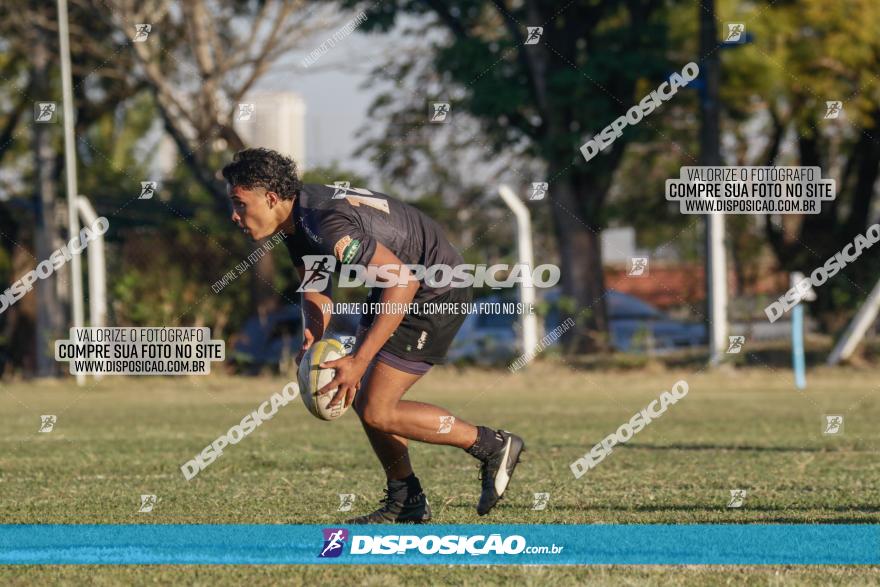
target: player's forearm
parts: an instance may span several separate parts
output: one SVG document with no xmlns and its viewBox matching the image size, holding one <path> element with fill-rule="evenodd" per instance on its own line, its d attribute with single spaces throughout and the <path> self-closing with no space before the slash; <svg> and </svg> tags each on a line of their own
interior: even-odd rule
<svg viewBox="0 0 880 587">
<path fill-rule="evenodd" d="M 398 311 L 378 313 L 355 354 L 356 359 L 368 364 L 375 356 L 401 323 L 405 314 Z M 400 308 L 408 306 L 414 298 L 419 286 L 418 282 L 414 281 L 403 287 L 391 287 L 384 290 L 380 298 L 383 308 Z"/>
<path fill-rule="evenodd" d="M 302 292 L 302 311 L 304 323 L 304 327 L 310 331 L 314 336 L 316 340 L 322 338 L 332 316 L 332 298 L 320 292 Z"/>
</svg>

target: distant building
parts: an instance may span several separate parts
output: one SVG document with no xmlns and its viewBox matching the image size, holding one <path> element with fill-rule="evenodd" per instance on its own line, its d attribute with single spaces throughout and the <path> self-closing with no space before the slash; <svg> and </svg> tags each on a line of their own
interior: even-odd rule
<svg viewBox="0 0 880 587">
<path fill-rule="evenodd" d="M 297 93 L 286 91 L 262 91 L 249 94 L 236 109 L 234 116 L 234 128 L 247 146 L 269 148 L 293 158 L 301 169 L 306 168 L 305 123 L 306 106 L 304 101 Z"/>
<path fill-rule="evenodd" d="M 643 249 L 636 249 L 636 235 L 634 227 L 621 227 L 619 228 L 609 228 L 602 230 L 600 234 L 602 261 L 603 265 L 624 265 L 634 257 L 642 257 L 647 256 L 647 251 Z"/>
</svg>

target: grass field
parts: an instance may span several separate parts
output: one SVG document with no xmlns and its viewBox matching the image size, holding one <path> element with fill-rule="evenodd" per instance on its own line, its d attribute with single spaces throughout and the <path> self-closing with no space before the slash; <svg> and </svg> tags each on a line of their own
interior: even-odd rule
<svg viewBox="0 0 880 587">
<path fill-rule="evenodd" d="M 431 499 L 436 523 L 796 523 L 800 522 L 873 523 L 880 521 L 880 468 L 876 453 L 880 432 L 880 370 L 816 370 L 810 373 L 808 391 L 794 390 L 790 372 L 766 367 L 707 374 L 659 369 L 612 373 L 576 371 L 548 362 L 514 376 L 503 371 L 436 369 L 409 394 L 412 398 L 440 403 L 465 420 L 509 428 L 525 437 L 529 449 L 503 503 L 486 519 L 474 512 L 479 487 L 476 462 L 460 450 L 419 444 L 412 449 L 413 463 Z M 211 378 L 115 378 L 89 384 L 81 390 L 67 380 L 0 385 L 0 519 L 5 523 L 337 523 L 348 515 L 337 511 L 339 493 L 356 494 L 354 512 L 370 510 L 381 495 L 384 480 L 353 413 L 332 424 L 312 419 L 297 399 L 188 483 L 178 468 L 285 384 L 284 379 Z M 877 584 L 880 574 L 876 568 L 688 568 L 612 567 L 462 568 L 218 568 L 174 567 L 128 568 L 46 567 L 38 569 L 7 567 L 0 570 L 0 583 L 82 583 L 83 579 L 109 583 L 284 583 L 390 584 L 415 582 L 466 584 L 553 583 L 652 584 Z M 581 479 L 575 480 L 568 465 L 681 378 L 689 382 L 690 394 Z M 845 415 L 843 435 L 822 435 L 823 414 Z M 742 509 L 726 508 L 731 488 L 748 490 Z M 160 501 L 152 513 L 138 513 L 141 494 L 156 494 Z M 41 413 L 58 415 L 52 433 L 37 433 Z M 550 492 L 549 507 L 542 512 L 531 509 L 535 492 Z"/>
</svg>

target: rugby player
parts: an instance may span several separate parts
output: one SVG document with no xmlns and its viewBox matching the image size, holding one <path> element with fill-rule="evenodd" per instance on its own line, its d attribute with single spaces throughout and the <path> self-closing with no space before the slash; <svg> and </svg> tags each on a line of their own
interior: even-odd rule
<svg viewBox="0 0 880 587">
<path fill-rule="evenodd" d="M 336 272 L 342 264 L 392 267 L 394 280 L 405 285 L 372 289 L 368 301 L 379 305 L 379 312 L 362 316 L 355 349 L 344 357 L 321 366 L 335 369 L 335 378 L 318 392 L 328 392 L 338 387 L 332 402 L 352 403 L 374 451 L 384 469 L 387 482 L 386 494 L 377 511 L 346 521 L 353 524 L 382 523 L 421 523 L 431 521 L 431 510 L 418 478 L 414 474 L 407 448 L 410 440 L 461 448 L 480 461 L 482 491 L 476 508 L 479 515 L 486 515 L 504 494 L 524 447 L 523 439 L 506 431 L 471 424 L 434 405 L 402 399 L 403 395 L 436 364 L 444 363 L 447 350 L 466 315 L 460 312 L 443 315 L 380 311 L 384 308 L 405 307 L 411 303 L 469 303 L 472 295 L 470 288 L 434 287 L 416 279 L 406 265 L 460 265 L 464 260 L 444 235 L 438 224 L 419 210 L 383 194 L 363 189 L 301 184 L 294 161 L 274 151 L 262 148 L 241 150 L 222 171 L 233 207 L 232 220 L 255 241 L 281 232 L 301 281 L 304 341 L 296 363 L 314 342 L 321 339 L 327 329 L 332 305 L 331 279 L 315 279 L 316 272 L 329 271 L 327 255 L 333 257 Z M 324 284 L 319 292 L 304 285 L 316 282 Z"/>
</svg>

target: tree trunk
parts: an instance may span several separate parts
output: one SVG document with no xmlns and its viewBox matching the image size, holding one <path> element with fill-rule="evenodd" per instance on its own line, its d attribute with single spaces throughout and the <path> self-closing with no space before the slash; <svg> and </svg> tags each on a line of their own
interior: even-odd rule
<svg viewBox="0 0 880 587">
<path fill-rule="evenodd" d="M 56 194 L 55 167 L 56 163 L 51 142 L 51 124 L 33 123 L 33 150 L 35 167 L 35 230 L 34 237 L 36 258 L 34 265 L 48 259 L 55 247 L 57 238 L 55 198 Z M 58 373 L 53 354 L 53 342 L 61 332 L 62 324 L 62 309 L 53 283 L 34 283 L 37 299 L 37 312 L 35 346 L 37 377 L 53 376 Z M 45 30 L 37 28 L 36 33 L 38 40 L 33 46 L 31 76 L 35 96 L 43 100 L 52 95 L 49 85 L 50 54 L 49 49 L 51 39 Z"/>
<path fill-rule="evenodd" d="M 601 251 L 599 231 L 597 227 L 587 226 L 574 215 L 580 208 L 577 200 L 588 198 L 587 194 L 580 191 L 591 189 L 579 184 L 574 173 L 565 173 L 549 187 L 549 196 L 553 201 L 552 210 L 560 259 L 563 296 L 573 299 L 575 307 L 567 311 L 563 305 L 563 318 L 573 317 L 578 325 L 571 330 L 570 349 L 575 352 L 592 352 L 608 349 L 606 334 L 608 329 L 603 269 L 601 261 Z M 551 172 L 549 176 L 554 177 L 555 173 Z"/>
</svg>

